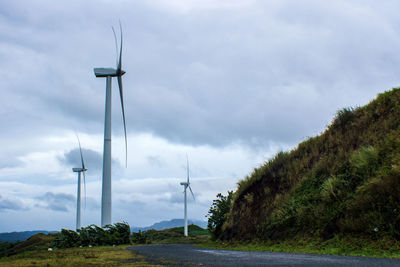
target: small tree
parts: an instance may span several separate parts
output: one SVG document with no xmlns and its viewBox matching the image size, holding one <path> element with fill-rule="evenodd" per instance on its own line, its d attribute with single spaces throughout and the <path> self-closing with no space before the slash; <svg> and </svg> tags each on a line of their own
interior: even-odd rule
<svg viewBox="0 0 400 267">
<path fill-rule="evenodd" d="M 227 197 L 220 193 L 216 195 L 217 199 L 213 200 L 213 203 L 209 210 L 207 215 L 208 219 L 208 223 L 207 228 L 211 233 L 214 239 L 218 239 L 222 233 L 222 227 L 226 220 L 227 220 L 227 216 L 230 210 L 233 198 L 233 191 L 228 191 Z"/>
</svg>

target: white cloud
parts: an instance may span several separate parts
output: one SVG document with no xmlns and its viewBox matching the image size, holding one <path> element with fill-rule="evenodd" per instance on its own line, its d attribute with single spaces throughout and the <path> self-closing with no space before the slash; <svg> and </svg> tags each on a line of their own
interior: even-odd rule
<svg viewBox="0 0 400 267">
<path fill-rule="evenodd" d="M 281 146 L 272 147 L 268 153 L 255 152 L 240 145 L 233 145 L 223 148 L 217 148 L 210 146 L 199 146 L 195 147 L 170 143 L 166 140 L 149 134 L 130 135 L 129 139 L 129 156 L 128 169 L 119 167 L 119 163 L 114 162 L 113 183 L 113 220 L 124 220 L 135 226 L 146 226 L 162 219 L 170 219 L 182 217 L 183 190 L 179 183 L 186 180 L 186 152 L 189 157 L 191 185 L 196 197 L 196 201 L 190 200 L 190 218 L 204 220 L 204 217 L 217 193 L 234 189 L 239 180 L 251 171 L 253 167 L 258 165 L 278 151 Z M 15 199 L 24 204 L 22 209 L 15 207 L 13 213 L 21 209 L 20 213 L 30 214 L 31 210 L 39 210 L 50 217 L 53 211 L 63 217 L 60 213 L 67 213 L 71 216 L 58 227 L 73 228 L 76 202 L 76 174 L 71 171 L 72 162 L 59 161 L 72 147 L 77 154 L 77 161 L 79 165 L 79 153 L 76 149 L 77 145 L 76 136 L 67 130 L 63 135 L 49 136 L 40 139 L 35 147 L 40 148 L 40 152 L 30 152 L 25 156 L 20 157 L 23 164 L 2 169 L 0 176 L 0 185 L 7 193 L 8 198 Z M 101 173 L 97 169 L 97 163 L 88 159 L 85 164 L 88 169 L 86 189 L 87 195 L 87 208 L 84 212 L 83 219 L 84 224 L 99 224 L 100 213 Z M 124 159 L 124 148 L 123 137 L 116 137 L 113 141 L 113 156 L 121 163 Z M 91 149 L 98 149 L 96 141 L 100 137 L 84 134 L 80 136 L 82 146 Z M 34 225 L 42 225 L 38 223 L 23 229 L 33 230 Z M 13 231 L 12 224 L 5 231 Z M 148 158 L 157 158 L 156 162 Z M 61 202 L 61 198 L 69 199 Z M 10 182 L 11 176 L 14 182 Z"/>
</svg>

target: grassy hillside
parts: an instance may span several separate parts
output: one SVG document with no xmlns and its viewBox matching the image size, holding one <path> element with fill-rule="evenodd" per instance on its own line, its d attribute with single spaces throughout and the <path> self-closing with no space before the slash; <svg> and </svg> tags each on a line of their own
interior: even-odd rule
<svg viewBox="0 0 400 267">
<path fill-rule="evenodd" d="M 4 246 L 0 251 L 0 257 L 13 255 L 28 251 L 38 251 L 36 250 L 47 251 L 48 247 L 52 247 L 52 242 L 55 238 L 56 234 L 47 234 L 39 233 L 30 237 L 26 240 L 22 242 L 12 243 L 2 243 L 4 244 L 8 244 L 8 247 Z"/>
<path fill-rule="evenodd" d="M 301 235 L 320 237 L 326 240 L 338 234 L 366 236 L 372 239 L 387 237 L 400 240 L 400 89 L 394 89 L 380 95 L 366 106 L 353 109 L 349 108 L 340 110 L 330 126 L 320 135 L 309 139 L 301 143 L 292 151 L 279 153 L 239 183 L 228 218 L 223 227 L 221 239 L 236 240 L 249 240 L 257 238 L 264 240 L 281 240 Z"/>
<path fill-rule="evenodd" d="M 52 233 L 56 233 L 53 231 L 43 231 L 38 230 L 40 231 L 32 231 L 14 232 L 0 233 L 0 241 L 5 242 L 12 242 L 23 241 L 36 234 L 41 233 L 47 234 Z"/>
</svg>

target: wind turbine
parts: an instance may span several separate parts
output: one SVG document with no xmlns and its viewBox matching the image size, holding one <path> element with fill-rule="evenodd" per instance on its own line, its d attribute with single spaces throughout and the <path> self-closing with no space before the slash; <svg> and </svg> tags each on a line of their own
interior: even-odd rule
<svg viewBox="0 0 400 267">
<path fill-rule="evenodd" d="M 84 163 L 82 151 L 81 146 L 79 139 L 77 135 L 78 140 L 80 153 L 81 161 L 81 167 L 79 168 L 72 168 L 73 172 L 77 172 L 78 174 L 77 193 L 77 204 L 76 223 L 76 229 L 80 229 L 81 227 L 81 173 L 83 173 L 84 182 L 85 194 L 85 203 L 86 201 L 86 178 L 85 173 L 87 170 Z"/>
<path fill-rule="evenodd" d="M 189 188 L 191 193 L 193 197 L 194 200 L 195 198 L 193 192 L 190 186 L 189 177 L 189 167 L 188 156 L 187 159 L 187 180 L 186 182 L 182 182 L 179 184 L 184 186 L 184 235 L 187 236 L 188 236 L 188 226 L 187 209 L 187 188 Z"/>
<path fill-rule="evenodd" d="M 105 111 L 104 137 L 103 158 L 102 190 L 101 220 L 102 227 L 112 223 L 111 220 L 111 146 L 111 87 L 112 77 L 117 77 L 121 103 L 125 138 L 126 160 L 126 167 L 127 165 L 127 140 L 125 116 L 123 96 L 122 77 L 125 73 L 122 69 L 121 65 L 122 57 L 122 46 L 123 40 L 121 23 L 120 22 L 121 41 L 120 45 L 119 60 L 117 58 L 117 65 L 116 69 L 112 68 L 94 68 L 94 73 L 96 77 L 102 78 L 106 78 L 106 88 Z M 116 34 L 115 33 L 114 28 L 112 28 L 114 35 L 116 46 L 118 51 Z"/>
</svg>

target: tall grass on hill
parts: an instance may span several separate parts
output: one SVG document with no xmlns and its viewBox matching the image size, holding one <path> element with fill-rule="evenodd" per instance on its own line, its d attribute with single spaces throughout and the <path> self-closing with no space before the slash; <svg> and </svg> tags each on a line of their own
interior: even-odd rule
<svg viewBox="0 0 400 267">
<path fill-rule="evenodd" d="M 260 167 L 255 169 L 253 173 L 238 183 L 238 188 L 234 195 L 232 206 L 223 228 L 222 239 L 250 240 L 257 237 L 266 240 L 283 239 L 299 235 L 303 235 L 330 238 L 338 234 L 367 235 L 373 238 L 389 237 L 400 241 L 400 89 L 394 89 L 378 95 L 377 99 L 363 107 L 341 109 L 337 114 L 334 120 L 321 135 L 309 139 L 299 144 L 295 150 L 280 153 Z"/>
</svg>

